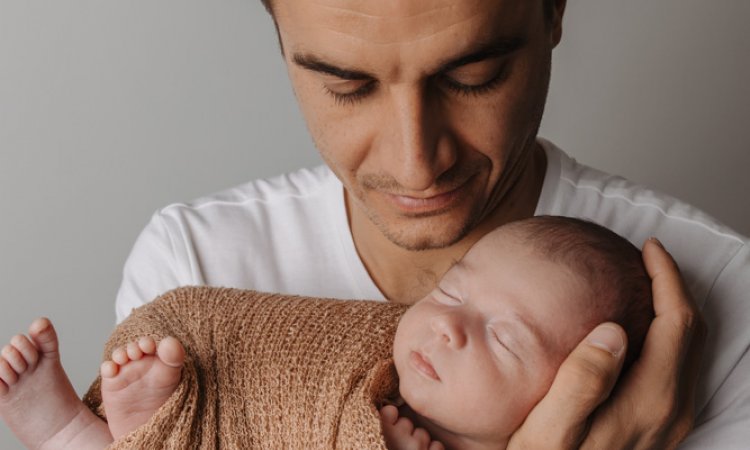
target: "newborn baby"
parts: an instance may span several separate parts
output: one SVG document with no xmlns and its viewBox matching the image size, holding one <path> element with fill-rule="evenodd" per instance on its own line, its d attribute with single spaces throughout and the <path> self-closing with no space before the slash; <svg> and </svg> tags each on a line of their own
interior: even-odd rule
<svg viewBox="0 0 750 450">
<path fill-rule="evenodd" d="M 378 334 L 385 344 L 393 341 L 393 357 L 401 400 L 395 406 L 369 405 L 377 421 L 376 408 L 381 408 L 383 438 L 372 448 L 410 448 L 415 444 L 423 448 L 501 448 L 548 389 L 562 360 L 598 324 L 609 320 L 624 326 L 630 340 L 626 365 L 635 357 L 653 315 L 650 294 L 650 281 L 642 265 L 639 250 L 611 231 L 585 221 L 554 217 L 538 217 L 503 226 L 485 236 L 447 272 L 434 291 L 405 312 L 400 306 L 381 302 L 377 307 L 399 320 L 397 327 L 381 327 L 379 334 L 363 329 L 363 337 Z M 157 410 L 171 398 L 189 368 L 191 345 L 168 337 L 158 343 L 149 335 L 112 351 L 111 360 L 102 364 L 101 397 L 108 424 L 89 411 L 76 396 L 59 363 L 56 337 L 50 323 L 42 318 L 31 325 L 30 339 L 16 335 L 0 357 L 0 414 L 22 441 L 31 448 L 101 448 L 148 422 Z M 271 383 L 263 389 L 282 393 L 290 387 Z M 358 302 L 338 302 L 357 309 Z M 373 308 L 373 302 L 361 302 L 362 308 Z M 301 314 L 297 321 L 304 324 L 306 317 Z M 309 391 L 320 389 L 312 382 Z M 239 330 L 244 337 L 250 330 Z"/>
<path fill-rule="evenodd" d="M 446 273 L 433 292 L 406 312 L 399 324 L 394 343 L 394 361 L 399 377 L 401 395 L 408 406 L 403 409 L 416 425 L 427 430 L 432 438 L 451 448 L 504 448 L 512 434 L 522 423 L 535 404 L 546 394 L 560 365 L 573 348 L 597 325 L 606 321 L 620 323 L 628 333 L 630 348 L 624 365 L 629 365 L 640 348 L 653 315 L 650 281 L 643 266 L 639 251 L 628 242 L 609 230 L 587 222 L 558 217 L 540 217 L 509 224 L 487 235 Z"/>
</svg>

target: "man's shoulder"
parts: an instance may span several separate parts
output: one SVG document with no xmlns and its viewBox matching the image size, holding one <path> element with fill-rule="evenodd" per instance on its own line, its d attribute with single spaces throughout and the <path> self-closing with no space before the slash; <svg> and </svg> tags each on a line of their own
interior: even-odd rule
<svg viewBox="0 0 750 450">
<path fill-rule="evenodd" d="M 249 246 L 258 250 L 264 246 L 278 248 L 291 245 L 290 243 L 317 235 L 341 222 L 346 223 L 342 186 L 333 173 L 324 165 L 310 169 L 304 169 L 271 178 L 256 180 L 184 203 L 173 203 L 157 211 L 144 231 L 148 235 L 155 235 L 160 242 L 169 242 L 172 247 L 187 246 L 202 254 L 231 253 L 241 252 Z M 305 246 L 313 246 L 312 241 Z"/>
<path fill-rule="evenodd" d="M 549 142 L 543 142 L 548 156 L 549 166 L 537 214 L 552 214 L 579 217 L 594 221 L 611 229 L 640 247 L 647 238 L 655 236 L 663 242 L 679 263 L 696 298 L 700 302 L 708 296 L 717 278 L 733 257 L 748 246 L 748 239 L 701 210 L 672 196 L 633 182 L 619 176 L 608 174 L 579 163 Z"/>
<path fill-rule="evenodd" d="M 576 213 L 603 221 L 611 221 L 611 227 L 617 228 L 626 223 L 628 230 L 635 224 L 640 224 L 644 231 L 658 232 L 658 226 L 685 231 L 690 230 L 707 235 L 714 235 L 717 239 L 731 241 L 741 246 L 747 243 L 747 238 L 700 209 L 670 195 L 629 180 L 620 176 L 607 173 L 579 163 L 553 144 L 543 141 L 547 153 L 549 165 L 539 208 L 544 213 Z M 634 231 L 626 231 L 630 235 Z"/>
<path fill-rule="evenodd" d="M 161 212 L 167 213 L 172 210 L 184 208 L 196 210 L 222 205 L 240 207 L 255 203 L 272 203 L 300 197 L 314 197 L 337 180 L 335 176 L 327 166 L 322 165 L 310 168 L 304 168 L 291 172 L 267 178 L 260 178 L 217 192 L 200 197 L 185 203 L 174 203 L 162 208 Z"/>
<path fill-rule="evenodd" d="M 188 202 L 170 204 L 160 209 L 158 215 L 209 214 L 217 210 L 270 209 L 291 202 L 296 203 L 300 201 L 310 202 L 318 198 L 324 198 L 335 189 L 338 180 L 325 164 L 311 168 L 304 168 L 284 174 L 272 177 L 253 180 L 224 190 L 200 197 Z"/>
</svg>

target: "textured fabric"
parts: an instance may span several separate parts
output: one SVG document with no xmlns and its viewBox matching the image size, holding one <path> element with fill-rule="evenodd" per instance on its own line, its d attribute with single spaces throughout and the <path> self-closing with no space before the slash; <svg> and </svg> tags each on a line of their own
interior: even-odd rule
<svg viewBox="0 0 750 450">
<path fill-rule="evenodd" d="M 358 256 L 349 229 L 341 184 L 329 169 L 321 167 L 267 180 L 254 181 L 188 204 L 173 204 L 157 212 L 138 239 L 125 266 L 123 280 L 116 302 L 118 320 L 122 320 L 131 310 L 163 292 L 181 285 L 219 285 L 273 292 L 352 299 L 383 299 Z M 535 214 L 580 217 L 607 226 L 640 247 L 650 235 L 662 240 L 679 264 L 695 300 L 702 309 L 709 331 L 705 356 L 698 383 L 696 427 L 682 449 L 739 448 L 750 440 L 750 246 L 748 240 L 700 211 L 665 194 L 582 165 L 548 141 L 540 140 L 549 161 L 543 187 Z"/>
<path fill-rule="evenodd" d="M 377 409 L 384 401 L 397 397 L 398 384 L 391 358 L 393 335 L 406 306 L 382 302 L 360 302 L 275 295 L 225 288 L 192 287 L 178 289 L 137 310 L 117 328 L 106 346 L 105 357 L 115 348 L 147 334 L 159 338 L 174 336 L 185 346 L 187 355 L 182 378 L 176 391 L 148 423 L 112 445 L 112 449 L 187 449 L 385 449 Z M 103 419 L 99 378 L 91 387 L 83 401 Z"/>
</svg>

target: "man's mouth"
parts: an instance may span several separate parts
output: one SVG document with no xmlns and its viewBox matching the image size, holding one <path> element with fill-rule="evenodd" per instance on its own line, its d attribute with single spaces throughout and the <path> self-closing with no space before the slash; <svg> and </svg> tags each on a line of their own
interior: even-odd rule
<svg viewBox="0 0 750 450">
<path fill-rule="evenodd" d="M 441 380 L 434 368 L 428 359 L 420 353 L 415 351 L 412 351 L 409 356 L 409 361 L 413 368 L 417 370 L 419 373 L 428 378 L 437 381 L 441 381 Z"/>
<path fill-rule="evenodd" d="M 439 214 L 457 204 L 463 197 L 469 185 L 469 179 L 460 185 L 450 190 L 432 195 L 422 196 L 412 196 L 406 195 L 385 193 L 385 195 L 394 206 L 403 213 L 412 216 L 426 216 Z"/>
</svg>

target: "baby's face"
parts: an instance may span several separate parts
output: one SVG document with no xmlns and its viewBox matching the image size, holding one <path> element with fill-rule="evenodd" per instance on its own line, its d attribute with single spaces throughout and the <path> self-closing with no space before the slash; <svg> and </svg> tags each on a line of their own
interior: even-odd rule
<svg viewBox="0 0 750 450">
<path fill-rule="evenodd" d="M 508 436 L 519 427 L 529 412 L 547 391 L 562 360 L 595 324 L 589 307 L 590 295 L 587 285 L 567 268 L 526 250 L 506 232 L 499 230 L 490 234 L 473 247 L 461 261 L 448 271 L 434 291 L 407 311 L 399 324 L 394 343 L 394 361 L 399 374 L 401 396 L 416 412 L 439 427 L 460 435 L 496 441 Z"/>
</svg>

